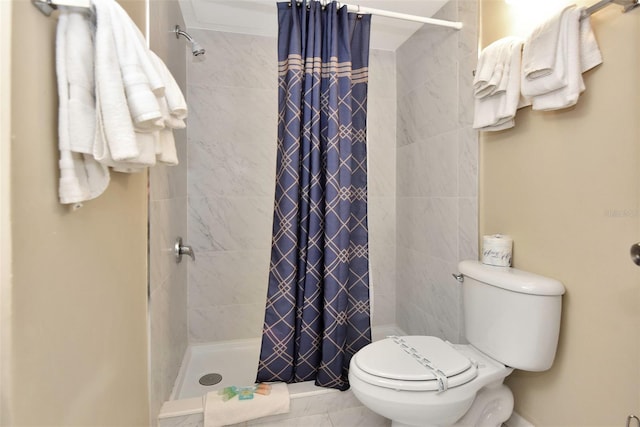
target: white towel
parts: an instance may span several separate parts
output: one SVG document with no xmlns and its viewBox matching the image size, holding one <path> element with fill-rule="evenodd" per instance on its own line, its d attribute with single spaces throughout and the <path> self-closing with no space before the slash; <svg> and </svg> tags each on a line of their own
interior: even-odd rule
<svg viewBox="0 0 640 427">
<path fill-rule="evenodd" d="M 483 49 L 479 57 L 478 64 L 474 78 L 473 84 L 474 88 L 474 96 L 477 98 L 483 98 L 497 92 L 506 90 L 508 78 L 508 70 L 505 70 L 510 61 L 511 37 L 506 37 L 495 42 Z"/>
<path fill-rule="evenodd" d="M 173 137 L 166 130 L 186 127 L 183 120 L 187 113 L 186 103 L 180 89 L 163 62 L 152 52 L 146 48 L 144 37 L 122 8 L 113 0 L 92 0 L 97 4 L 96 57 L 102 59 L 96 66 L 97 124 L 94 151 L 95 159 L 119 172 L 137 172 L 154 165 L 158 161 L 171 165 L 178 164 Z M 118 87 L 119 93 L 116 97 L 102 90 L 101 78 L 105 78 L 107 83 Z M 175 117 L 168 109 L 167 104 L 170 99 L 175 106 Z M 116 115 L 121 119 L 117 124 L 109 120 Z M 120 134 L 121 138 L 114 138 L 114 134 Z M 123 119 L 127 114 L 128 120 Z"/>
<path fill-rule="evenodd" d="M 493 63 L 495 57 L 483 54 L 487 49 L 483 50 L 479 56 L 473 80 L 474 96 L 481 97 L 480 92 L 484 90 L 488 85 L 490 80 L 494 73 L 495 67 L 495 63 Z"/>
<path fill-rule="evenodd" d="M 602 63 L 603 61 L 602 55 L 594 35 L 591 25 L 589 16 L 588 16 L 580 20 L 580 54 L 581 70 L 583 73 Z M 581 11 L 585 9 L 582 7 Z"/>
<path fill-rule="evenodd" d="M 254 398 L 250 400 L 239 400 L 238 395 L 227 401 L 222 401 L 222 396 L 218 395 L 216 391 L 206 394 L 204 398 L 204 427 L 215 427 L 229 425 L 267 416 L 285 413 L 289 412 L 290 400 L 287 385 L 283 383 L 276 383 L 271 385 L 271 393 L 267 395 L 254 394 Z"/>
<path fill-rule="evenodd" d="M 95 125 L 95 102 L 93 96 L 93 50 L 89 17 L 86 9 L 61 7 L 56 36 L 56 68 L 59 97 L 59 105 L 58 124 L 60 160 L 59 200 L 63 204 L 77 204 L 97 197 L 104 192 L 110 181 L 109 171 L 106 167 L 98 163 L 91 155 Z"/>
<path fill-rule="evenodd" d="M 159 99 L 161 108 L 165 122 L 165 128 L 157 133 L 157 137 L 155 140 L 155 151 L 158 162 L 159 162 L 169 165 L 178 165 L 178 160 L 173 133 L 172 129 L 182 129 L 186 126 L 183 120 L 173 117 L 169 112 L 167 103 L 165 98 L 163 97 Z"/>
<path fill-rule="evenodd" d="M 187 104 L 179 86 L 165 64 L 155 53 L 150 51 L 150 57 L 159 73 L 164 85 L 164 96 L 170 115 L 177 120 L 174 124 L 168 126 L 175 129 L 185 127 L 184 123 L 178 124 L 187 117 Z"/>
<path fill-rule="evenodd" d="M 148 57 L 146 46 L 143 41 L 138 38 L 136 32 L 137 28 L 125 11 L 114 1 L 106 2 L 111 18 L 111 22 L 114 39 L 129 109 L 136 129 L 154 131 L 162 128 L 162 114 L 151 86 L 148 74 L 155 76 L 155 80 L 160 80 Z"/>
<path fill-rule="evenodd" d="M 115 0 L 92 0 L 93 9 L 61 7 L 57 33 L 56 71 L 58 76 L 60 173 L 59 193 L 61 203 L 77 203 L 97 197 L 107 188 L 110 179 L 109 167 L 118 172 L 138 172 L 159 162 L 171 165 L 178 163 L 172 129 L 184 129 L 187 107 L 182 92 L 164 63 L 146 47 L 146 42 L 137 27 Z M 89 14 L 95 11 L 95 26 Z"/>
<path fill-rule="evenodd" d="M 137 26 L 133 23 L 124 9 L 118 3 L 113 7 L 120 20 L 129 24 L 123 27 L 127 32 L 128 41 L 135 49 L 139 64 L 147 78 L 151 89 L 158 96 L 163 96 L 165 83 L 164 80 L 149 55 L 151 52 L 147 47 L 147 42 Z"/>
<path fill-rule="evenodd" d="M 114 2 L 110 0 L 92 0 L 96 15 L 95 56 L 95 86 L 98 118 L 96 133 L 96 139 L 94 149 L 94 156 L 98 161 L 108 163 L 112 161 L 125 161 L 138 158 L 140 154 L 128 105 L 114 38 L 111 11 Z"/>
<path fill-rule="evenodd" d="M 486 131 L 494 131 L 507 129 L 514 126 L 515 113 L 520 106 L 520 77 L 521 53 L 523 41 L 513 37 L 509 37 L 497 41 L 486 47 L 480 55 L 489 54 L 495 50 L 500 49 L 505 52 L 505 60 L 502 66 L 503 71 L 501 81 L 492 95 L 475 99 L 474 122 L 472 127 Z"/>
<path fill-rule="evenodd" d="M 567 12 L 563 21 L 563 27 L 561 30 L 562 44 L 566 46 L 565 57 L 561 59 L 565 64 L 565 76 L 566 84 L 562 87 L 544 94 L 537 95 L 532 98 L 532 109 L 548 111 L 571 107 L 577 103 L 580 94 L 585 88 L 582 76 L 580 58 L 580 41 L 579 32 L 581 9 L 574 9 Z"/>
<path fill-rule="evenodd" d="M 576 104 L 580 95 L 585 89 L 582 73 L 589 70 L 602 63 L 602 56 L 591 27 L 589 16 L 582 19 L 583 7 L 568 12 L 564 37 L 566 37 L 566 79 L 567 84 L 562 88 L 532 98 L 532 109 L 537 110 L 554 110 L 571 107 Z"/>
<path fill-rule="evenodd" d="M 521 92 L 526 97 L 531 97 L 547 93 L 567 85 L 567 41 L 566 32 L 569 14 L 576 7 L 572 5 L 564 8 L 550 19 L 537 27 L 526 40 L 523 48 Z"/>
</svg>

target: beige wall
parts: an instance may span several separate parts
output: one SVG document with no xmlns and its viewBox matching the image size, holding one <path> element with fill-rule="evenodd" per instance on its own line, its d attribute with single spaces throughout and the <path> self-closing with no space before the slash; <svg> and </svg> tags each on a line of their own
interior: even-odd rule
<svg viewBox="0 0 640 427">
<path fill-rule="evenodd" d="M 2 426 L 8 403 L 8 397 L 6 387 L 9 381 L 9 371 L 7 354 L 9 348 L 8 344 L 9 334 L 8 322 L 9 310 L 11 270 L 11 248 L 10 199 L 10 143 L 10 130 L 11 110 L 10 106 L 11 86 L 10 82 L 11 24 L 11 2 L 0 2 L 0 424 Z"/>
<path fill-rule="evenodd" d="M 27 1 L 17 0 L 13 2 L 12 50 L 11 197 L 13 274 L 12 287 L 11 351 L 8 356 L 12 374 L 12 384 L 2 384 L 10 389 L 11 402 L 2 425 L 98 425 L 123 426 L 148 425 L 146 289 L 146 217 L 147 211 L 146 174 L 130 175 L 115 174 L 107 192 L 74 213 L 57 203 L 57 102 L 54 61 L 55 17 L 47 18 Z M 144 26 L 145 2 L 132 0 L 124 5 L 140 27 Z"/>
<path fill-rule="evenodd" d="M 640 10 L 622 14 L 619 6 L 610 6 L 593 16 L 592 23 L 604 57 L 604 64 L 585 75 L 586 91 L 575 108 L 549 113 L 533 112 L 528 108 L 518 111 L 515 129 L 481 135 L 480 234 L 507 233 L 514 237 L 514 266 L 559 279 L 566 285 L 560 343 L 554 367 L 545 373 L 516 372 L 507 381 L 514 392 L 517 412 L 538 426 L 624 425 L 627 414 L 640 412 L 640 269 L 630 262 L 628 251 L 631 244 L 640 240 L 639 200 L 640 192 L 640 121 L 637 116 L 640 105 Z M 501 0 L 482 0 L 481 43 L 483 47 L 500 37 L 521 32 L 522 14 Z M 594 2 L 577 2 L 588 6 Z"/>
</svg>

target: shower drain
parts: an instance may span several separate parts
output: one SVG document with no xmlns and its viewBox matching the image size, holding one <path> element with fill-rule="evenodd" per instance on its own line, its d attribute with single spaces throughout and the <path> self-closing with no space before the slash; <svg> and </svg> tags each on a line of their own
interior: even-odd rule
<svg viewBox="0 0 640 427">
<path fill-rule="evenodd" d="M 222 380 L 222 375 L 221 375 L 217 373 L 211 373 L 203 375 L 199 380 L 199 383 L 204 386 L 211 386 L 220 383 Z"/>
</svg>

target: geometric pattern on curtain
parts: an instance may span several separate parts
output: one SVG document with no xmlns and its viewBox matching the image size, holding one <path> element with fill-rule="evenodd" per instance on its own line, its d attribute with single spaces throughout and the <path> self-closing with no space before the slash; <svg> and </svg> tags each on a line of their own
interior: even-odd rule
<svg viewBox="0 0 640 427">
<path fill-rule="evenodd" d="M 276 184 L 271 258 L 267 299 L 257 380 L 292 382 L 315 380 L 316 385 L 343 390 L 348 389 L 348 368 L 351 357 L 371 340 L 369 293 L 369 257 L 368 253 L 366 133 L 370 16 L 349 13 L 334 2 L 324 6 L 315 1 L 298 5 L 294 2 L 278 3 L 279 33 L 278 37 L 279 99 Z"/>
</svg>

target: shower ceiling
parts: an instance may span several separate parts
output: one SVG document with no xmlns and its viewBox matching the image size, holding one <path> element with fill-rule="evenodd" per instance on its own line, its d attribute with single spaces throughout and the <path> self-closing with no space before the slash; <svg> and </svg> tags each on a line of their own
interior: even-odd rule
<svg viewBox="0 0 640 427">
<path fill-rule="evenodd" d="M 277 33 L 277 27 L 276 0 L 179 0 L 187 29 L 208 29 L 218 31 L 258 35 L 275 37 Z M 423 24 L 377 16 L 373 16 L 371 37 L 371 48 L 394 51 Z M 448 0 L 354 0 L 346 3 L 409 14 L 430 17 L 435 14 Z"/>
</svg>

